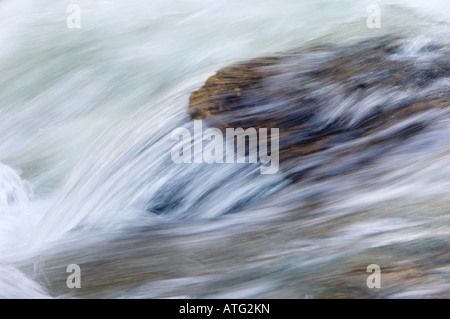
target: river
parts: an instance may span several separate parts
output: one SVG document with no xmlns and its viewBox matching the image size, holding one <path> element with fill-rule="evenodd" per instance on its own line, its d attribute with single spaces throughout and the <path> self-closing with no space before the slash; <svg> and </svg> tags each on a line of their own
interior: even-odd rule
<svg viewBox="0 0 450 319">
<path fill-rule="evenodd" d="M 171 161 L 171 132 L 179 127 L 194 128 L 188 112 L 190 95 L 218 70 L 236 62 L 312 45 L 340 45 L 377 36 L 393 35 L 405 37 L 404 57 L 432 64 L 436 57 L 421 50 L 431 44 L 449 48 L 450 3 L 444 0 L 414 1 L 247 0 L 207 0 L 95 1 L 1 0 L 0 5 L 0 215 L 0 298 L 364 298 L 450 297 L 450 195 L 450 112 L 446 109 L 427 113 L 423 119 L 434 124 L 411 141 L 389 150 L 367 171 L 316 181 L 289 183 L 283 171 L 269 175 L 260 174 L 257 164 L 176 164 Z M 367 265 L 380 265 L 382 282 L 380 290 L 367 288 Z M 81 289 L 69 289 L 66 284 L 68 265 L 79 264 L 81 271 Z M 69 28 L 67 7 L 73 2 L 80 7 L 80 28 Z M 381 28 L 367 28 L 370 4 L 380 6 Z M 449 78 L 444 76 L 439 85 L 439 94 L 449 97 Z M 340 162 L 328 152 L 315 156 L 314 161 Z"/>
</svg>

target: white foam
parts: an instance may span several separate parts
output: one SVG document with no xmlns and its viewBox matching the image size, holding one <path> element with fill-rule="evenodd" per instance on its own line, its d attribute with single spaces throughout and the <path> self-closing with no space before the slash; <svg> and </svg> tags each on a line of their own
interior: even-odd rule
<svg viewBox="0 0 450 319">
<path fill-rule="evenodd" d="M 31 185 L 21 179 L 18 173 L 11 168 L 7 166 L 0 163 L 0 213 L 4 213 L 12 206 L 22 203 L 28 202 L 32 194 L 32 190 Z"/>
</svg>

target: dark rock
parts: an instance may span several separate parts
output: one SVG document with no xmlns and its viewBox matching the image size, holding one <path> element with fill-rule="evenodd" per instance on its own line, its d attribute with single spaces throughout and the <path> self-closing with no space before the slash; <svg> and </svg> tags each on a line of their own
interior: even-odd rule
<svg viewBox="0 0 450 319">
<path fill-rule="evenodd" d="M 450 48 L 441 45 L 427 44 L 415 54 L 402 54 L 407 44 L 406 40 L 390 37 L 382 37 L 348 45 L 322 46 L 289 52 L 239 63 L 220 70 L 206 81 L 203 87 L 191 94 L 189 110 L 192 119 L 204 119 L 210 125 L 221 129 L 242 127 L 269 128 L 276 127 L 280 129 L 280 159 L 285 169 L 293 167 L 306 156 L 327 150 L 334 146 L 367 137 L 367 141 L 346 151 L 351 154 L 382 144 L 384 151 L 424 131 L 437 113 L 428 111 L 450 107 L 450 93 L 447 80 L 450 75 Z M 388 129 L 426 111 L 427 115 L 395 130 Z M 359 163 L 354 163 L 353 170 L 369 164 L 369 160 L 365 159 Z M 308 174 L 300 171 L 291 173 L 302 180 Z"/>
</svg>

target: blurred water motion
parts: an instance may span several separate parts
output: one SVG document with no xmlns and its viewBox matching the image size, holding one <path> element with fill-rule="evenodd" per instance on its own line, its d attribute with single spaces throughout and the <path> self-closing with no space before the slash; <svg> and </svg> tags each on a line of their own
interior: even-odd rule
<svg viewBox="0 0 450 319">
<path fill-rule="evenodd" d="M 69 29 L 66 25 L 68 3 L 24 0 L 0 2 L 0 38 L 4 44 L 0 59 L 0 298 L 86 297 L 137 298 L 403 298 L 450 297 L 449 211 L 450 161 L 450 82 L 449 33 L 450 5 L 443 0 L 425 4 L 414 1 L 381 2 L 381 29 L 366 28 L 368 1 L 263 1 L 146 1 L 81 1 L 81 29 Z M 171 159 L 171 132 L 180 126 L 193 130 L 193 118 L 202 118 L 210 128 L 280 126 L 281 171 L 273 175 L 260 175 L 259 164 L 174 164 Z M 72 263 L 82 268 L 82 289 L 67 289 L 67 268 Z M 382 289 L 369 289 L 366 283 L 370 263 L 381 266 Z"/>
</svg>

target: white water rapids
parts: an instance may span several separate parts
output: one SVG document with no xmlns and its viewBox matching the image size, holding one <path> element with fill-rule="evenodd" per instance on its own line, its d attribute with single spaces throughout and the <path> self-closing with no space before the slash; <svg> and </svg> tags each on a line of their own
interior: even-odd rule
<svg viewBox="0 0 450 319">
<path fill-rule="evenodd" d="M 90 297 L 147 298 L 187 297 L 256 298 L 351 297 L 405 297 L 450 296 L 449 254 L 450 112 L 442 110 L 432 129 L 384 157 L 369 175 L 345 176 L 326 183 L 287 185 L 284 174 L 260 175 L 258 165 L 174 164 L 170 158 L 170 133 L 177 127 L 193 128 L 187 112 L 189 95 L 217 70 L 234 62 L 311 44 L 339 43 L 386 34 L 402 35 L 413 39 L 403 54 L 414 57 L 431 35 L 448 47 L 450 4 L 447 0 L 411 1 L 376 1 L 381 9 L 381 29 L 370 29 L 366 27 L 367 7 L 375 1 L 287 0 L 241 1 L 203 0 L 99 1 L 1 0 L 0 5 L 0 213 L 0 298 Z M 372 291 L 365 286 L 365 267 L 374 262 L 387 269 L 386 290 Z M 73 290 L 66 288 L 67 265 L 81 265 L 83 288 Z M 81 29 L 68 29 L 66 7 L 73 2 L 81 6 Z M 307 205 L 319 193 L 329 197 L 327 205 L 316 209 Z"/>
</svg>

